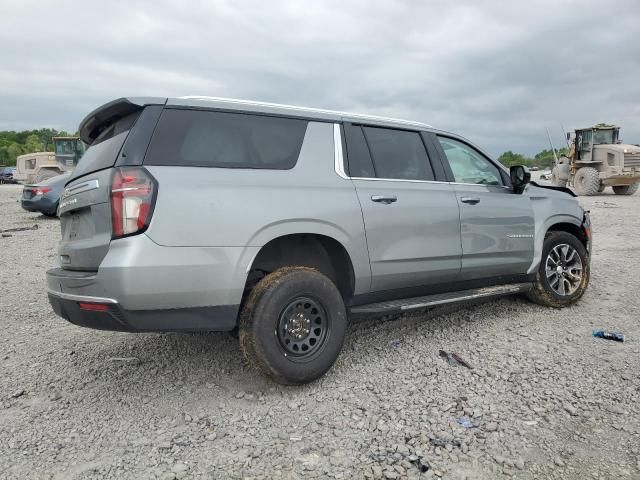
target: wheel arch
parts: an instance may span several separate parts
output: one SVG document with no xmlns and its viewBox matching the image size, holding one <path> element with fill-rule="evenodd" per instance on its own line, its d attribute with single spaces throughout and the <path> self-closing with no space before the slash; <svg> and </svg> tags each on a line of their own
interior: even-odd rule
<svg viewBox="0 0 640 480">
<path fill-rule="evenodd" d="M 557 214 L 549 217 L 540 225 L 536 227 L 536 232 L 534 246 L 534 254 L 532 263 L 527 272 L 529 274 L 535 274 L 539 266 L 541 260 L 544 241 L 545 238 L 550 231 L 565 231 L 574 235 L 580 239 L 581 243 L 586 247 L 588 239 L 582 230 L 582 219 L 572 215 L 566 214 Z"/>
<path fill-rule="evenodd" d="M 314 232 L 306 232 L 304 233 L 292 233 L 276 236 L 265 243 L 256 254 L 252 260 L 247 270 L 247 277 L 245 285 L 245 296 L 262 277 L 284 266 L 293 265 L 307 266 L 318 270 L 334 282 L 346 302 L 352 297 L 355 291 L 356 277 L 355 267 L 352 258 L 344 244 L 332 236 Z"/>
</svg>

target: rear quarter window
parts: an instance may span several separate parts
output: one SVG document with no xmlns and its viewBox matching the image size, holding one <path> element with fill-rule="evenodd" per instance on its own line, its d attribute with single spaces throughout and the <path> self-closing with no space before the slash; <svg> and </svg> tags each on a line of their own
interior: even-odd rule
<svg viewBox="0 0 640 480">
<path fill-rule="evenodd" d="M 120 119 L 103 130 L 86 151 L 73 171 L 72 178 L 78 178 L 84 175 L 100 170 L 112 167 L 115 163 L 119 152 L 131 128 L 140 114 L 140 110 Z"/>
<path fill-rule="evenodd" d="M 295 167 L 304 138 L 308 122 L 304 120 L 251 114 L 175 109 L 166 109 L 162 114 L 152 138 L 144 163 L 150 165 L 265 169 L 289 169 Z"/>
</svg>

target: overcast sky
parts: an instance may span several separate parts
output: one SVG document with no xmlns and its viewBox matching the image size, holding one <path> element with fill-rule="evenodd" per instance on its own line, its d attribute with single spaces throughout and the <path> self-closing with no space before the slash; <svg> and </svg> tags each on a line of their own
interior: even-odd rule
<svg viewBox="0 0 640 480">
<path fill-rule="evenodd" d="M 201 1 L 60 1 L 0 0 L 0 130 L 51 127 L 74 130 L 86 113 L 105 102 L 121 96 L 161 96 L 206 95 L 232 97 L 384 115 L 422 121 L 466 136 L 495 156 L 508 149 L 532 155 L 548 145 L 544 126 L 550 129 L 557 148 L 562 143 L 561 123 L 568 129 L 606 121 L 624 126 L 624 140 L 640 144 L 640 0 L 581 1 L 397 1 Z"/>
</svg>

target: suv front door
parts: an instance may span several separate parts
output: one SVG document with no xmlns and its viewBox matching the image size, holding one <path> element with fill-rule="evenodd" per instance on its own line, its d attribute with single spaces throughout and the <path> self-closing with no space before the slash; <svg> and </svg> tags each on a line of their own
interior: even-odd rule
<svg viewBox="0 0 640 480">
<path fill-rule="evenodd" d="M 461 263 L 459 211 L 453 187 L 446 182 L 445 171 L 440 163 L 430 162 L 426 146 L 430 140 L 419 132 L 415 131 L 345 124 L 348 170 L 357 191 L 363 215 L 372 274 L 371 291 L 376 292 L 438 284 L 442 286 L 457 279 Z M 416 296 L 421 290 L 406 291 L 406 296 Z"/>
<path fill-rule="evenodd" d="M 462 267 L 460 281 L 487 278 L 514 277 L 525 275 L 533 260 L 534 246 L 534 222 L 533 211 L 528 194 L 515 194 L 508 184 L 508 176 L 493 162 L 472 146 L 460 140 L 444 136 L 438 136 L 439 150 L 454 186 L 460 210 L 462 251 Z"/>
</svg>

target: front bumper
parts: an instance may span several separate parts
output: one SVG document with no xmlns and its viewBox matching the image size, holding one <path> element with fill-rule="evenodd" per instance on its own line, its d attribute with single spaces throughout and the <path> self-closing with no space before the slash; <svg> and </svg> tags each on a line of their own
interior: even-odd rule
<svg viewBox="0 0 640 480">
<path fill-rule="evenodd" d="M 586 247 L 587 251 L 591 256 L 592 248 L 592 238 L 593 234 L 592 225 L 590 218 L 590 212 L 585 210 L 583 218 L 582 226 L 586 239 Z"/>
</svg>

